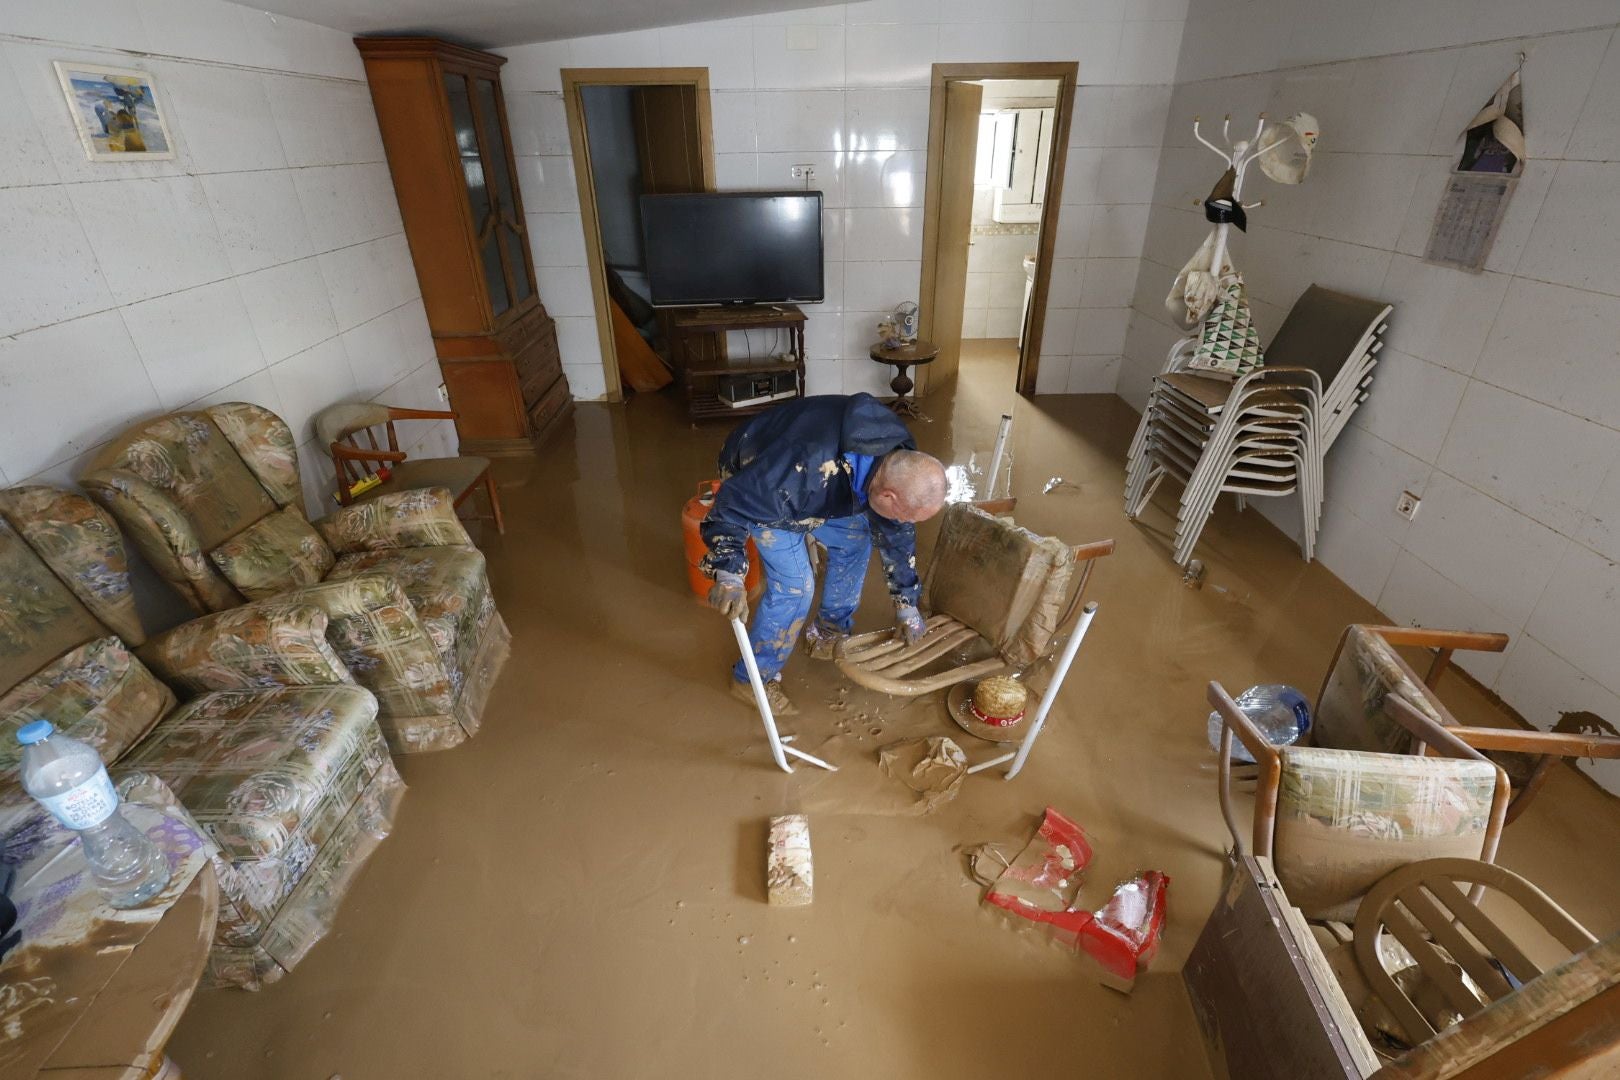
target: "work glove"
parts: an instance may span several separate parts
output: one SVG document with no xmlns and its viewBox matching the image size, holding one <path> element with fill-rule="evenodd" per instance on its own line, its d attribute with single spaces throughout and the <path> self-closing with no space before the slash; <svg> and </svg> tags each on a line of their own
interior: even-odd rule
<svg viewBox="0 0 1620 1080">
<path fill-rule="evenodd" d="M 926 634 L 926 623 L 917 607 L 902 602 L 896 604 L 897 617 L 896 622 L 898 631 L 904 642 L 908 645 L 915 643 Z"/>
<path fill-rule="evenodd" d="M 746 621 L 748 617 L 747 592 L 743 577 L 739 574 L 721 571 L 715 575 L 715 582 L 708 594 L 707 600 L 710 606 L 729 619 Z"/>
</svg>

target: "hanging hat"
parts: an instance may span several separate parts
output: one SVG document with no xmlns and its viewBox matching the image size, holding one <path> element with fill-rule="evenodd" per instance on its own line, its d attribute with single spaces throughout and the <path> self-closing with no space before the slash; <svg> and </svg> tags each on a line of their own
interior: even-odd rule
<svg viewBox="0 0 1620 1080">
<path fill-rule="evenodd" d="M 947 708 L 953 720 L 968 733 L 993 742 L 1019 742 L 1022 738 L 1030 693 L 1022 682 L 1010 676 L 998 675 L 973 683 L 958 683 L 952 686 L 947 695 Z"/>
<path fill-rule="evenodd" d="M 1260 138 L 1261 149 L 1257 160 L 1263 172 L 1271 179 L 1279 183 L 1292 185 L 1300 183 L 1307 175 L 1313 150 L 1319 137 L 1320 129 L 1315 117 L 1308 113 L 1300 112 L 1284 121 L 1266 126 Z"/>
<path fill-rule="evenodd" d="M 1234 224 L 1242 231 L 1246 231 L 1246 212 L 1235 196 L 1235 186 L 1236 170 L 1229 167 L 1206 198 L 1204 204 L 1206 220 L 1216 224 L 1229 223 Z"/>
</svg>

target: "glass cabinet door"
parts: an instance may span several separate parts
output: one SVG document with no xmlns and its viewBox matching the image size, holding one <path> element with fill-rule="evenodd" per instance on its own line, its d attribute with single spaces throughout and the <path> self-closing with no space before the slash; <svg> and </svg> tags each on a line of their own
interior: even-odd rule
<svg viewBox="0 0 1620 1080">
<path fill-rule="evenodd" d="M 451 121 L 468 197 L 469 208 L 485 284 L 493 316 L 498 318 L 512 307 L 500 234 L 502 230 L 500 188 L 492 190 L 488 181 L 486 163 L 492 155 L 486 155 L 481 147 L 467 75 L 447 71 L 444 76 Z M 511 178 L 502 177 L 509 189 Z"/>
<path fill-rule="evenodd" d="M 496 232 L 499 236 L 514 295 L 518 302 L 527 299 L 533 291 L 524 250 L 526 245 L 525 226 L 520 216 L 515 190 L 515 178 L 511 175 L 506 140 L 502 129 L 497 86 L 492 78 L 476 78 L 477 110 L 486 156 L 486 165 L 498 207 Z"/>
</svg>

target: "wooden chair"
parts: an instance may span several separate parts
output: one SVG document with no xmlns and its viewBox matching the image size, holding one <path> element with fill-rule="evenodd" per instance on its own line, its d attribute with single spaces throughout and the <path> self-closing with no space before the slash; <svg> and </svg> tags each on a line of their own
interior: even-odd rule
<svg viewBox="0 0 1620 1080">
<path fill-rule="evenodd" d="M 947 508 L 924 582 L 922 606 L 931 613 L 924 638 L 908 646 L 889 629 L 853 636 L 839 643 L 836 656 L 839 669 L 855 683 L 892 695 L 913 697 L 1002 671 L 1025 670 L 1052 655 L 1058 635 L 1078 617 L 1094 560 L 1112 553 L 1114 540 L 1103 540 L 1072 548 L 1053 538 L 1039 536 L 994 515 L 1003 503 L 989 504 L 990 510 L 960 502 Z M 954 661 L 943 671 L 926 675 L 913 674 L 966 650 L 978 650 L 980 659 Z M 1050 686 L 1047 694 L 1055 696 L 1058 686 Z"/>
<path fill-rule="evenodd" d="M 449 489 L 457 509 L 479 486 L 484 490 L 496 531 L 504 535 L 504 521 L 498 493 L 488 458 L 470 456 L 410 460 L 400 448 L 394 422 L 401 420 L 454 420 L 457 414 L 447 411 L 408 409 L 368 402 L 332 405 L 321 411 L 314 420 L 317 435 L 329 448 L 333 459 L 339 503 L 345 506 L 391 492 L 436 487 Z M 386 472 L 386 478 L 358 492 L 355 486 Z M 380 428 L 385 432 L 387 448 L 380 446 L 376 431 Z"/>
<path fill-rule="evenodd" d="M 1383 707 L 1386 698 L 1395 695 L 1504 768 L 1515 791 L 1505 819 L 1510 822 L 1525 810 L 1559 757 L 1620 758 L 1620 737 L 1460 726 L 1434 691 L 1456 650 L 1502 652 L 1510 640 L 1504 634 L 1353 624 L 1344 631 L 1317 697 L 1311 740 L 1317 746 L 1388 752 L 1422 752 L 1409 735 L 1394 723 Z M 1420 678 L 1396 650 L 1400 645 L 1435 651 L 1424 677 Z"/>
<path fill-rule="evenodd" d="M 1253 854 L 1269 859 L 1293 902 L 1309 920 L 1351 922 L 1362 897 L 1386 873 L 1420 859 L 1454 856 L 1494 861 L 1511 790 L 1505 772 L 1440 724 L 1392 694 L 1385 702 L 1393 722 L 1444 757 L 1272 744 L 1216 681 L 1209 683 L 1207 698 L 1225 722 L 1220 741 L 1219 802 L 1238 857 L 1247 852 L 1232 809 L 1230 771 L 1232 739 L 1235 735 L 1254 758 L 1259 770 L 1251 838 Z"/>
<path fill-rule="evenodd" d="M 1358 909 L 1354 931 L 1354 947 L 1361 974 L 1375 995 L 1389 1008 L 1415 1047 L 1436 1034 L 1438 1029 L 1393 978 L 1380 958 L 1379 940 L 1386 931 L 1408 952 L 1426 979 L 1462 1019 L 1473 1015 L 1544 974 L 1508 932 L 1460 888 L 1458 882 L 1484 887 L 1513 902 L 1572 955 L 1597 945 L 1597 939 L 1530 881 L 1503 867 L 1468 859 L 1444 858 L 1421 861 L 1399 868 L 1379 881 L 1368 893 Z M 1465 984 L 1457 969 L 1472 979 L 1473 988 Z"/>
</svg>

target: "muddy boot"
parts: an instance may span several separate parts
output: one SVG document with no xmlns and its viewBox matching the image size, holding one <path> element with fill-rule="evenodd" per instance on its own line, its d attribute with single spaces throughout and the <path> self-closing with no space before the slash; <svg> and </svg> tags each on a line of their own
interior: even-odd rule
<svg viewBox="0 0 1620 1080">
<path fill-rule="evenodd" d="M 849 635 L 826 627 L 818 622 L 812 622 L 805 631 L 804 636 L 811 658 L 818 660 L 829 661 L 835 659 L 838 644 L 847 639 Z"/>
<path fill-rule="evenodd" d="M 764 683 L 766 694 L 773 716 L 778 717 L 797 715 L 798 711 L 782 689 L 779 680 L 769 680 Z M 740 682 L 730 679 L 732 695 L 752 708 L 757 708 L 751 683 Z"/>
</svg>

